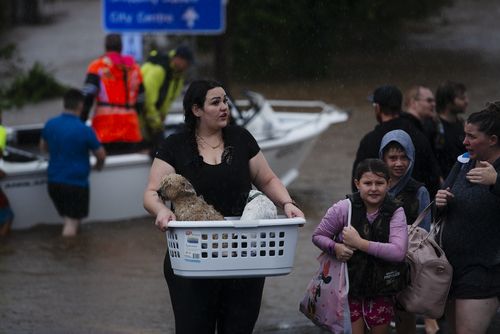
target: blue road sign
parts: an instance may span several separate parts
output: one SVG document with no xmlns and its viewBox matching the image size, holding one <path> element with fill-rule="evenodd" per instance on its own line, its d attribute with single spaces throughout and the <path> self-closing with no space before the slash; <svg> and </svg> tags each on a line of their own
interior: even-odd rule
<svg viewBox="0 0 500 334">
<path fill-rule="evenodd" d="M 103 6 L 103 15 L 104 29 L 109 32 L 163 32 L 171 34 L 220 34 L 224 32 L 225 26 L 225 0 L 102 0 Z"/>
</svg>

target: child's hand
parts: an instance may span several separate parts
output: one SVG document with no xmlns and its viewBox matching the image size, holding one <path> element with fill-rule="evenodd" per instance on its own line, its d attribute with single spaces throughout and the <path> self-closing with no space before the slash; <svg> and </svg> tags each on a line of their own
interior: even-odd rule
<svg viewBox="0 0 500 334">
<path fill-rule="evenodd" d="M 358 249 L 360 248 L 360 244 L 363 239 L 359 236 L 359 234 L 356 229 L 351 226 L 347 226 L 349 227 L 344 227 L 343 232 L 343 241 L 345 245 L 353 249 Z"/>
<path fill-rule="evenodd" d="M 335 252 L 336 258 L 340 261 L 345 262 L 349 260 L 352 256 L 354 252 L 355 251 L 344 244 L 340 243 L 336 243 L 335 246 Z"/>
</svg>

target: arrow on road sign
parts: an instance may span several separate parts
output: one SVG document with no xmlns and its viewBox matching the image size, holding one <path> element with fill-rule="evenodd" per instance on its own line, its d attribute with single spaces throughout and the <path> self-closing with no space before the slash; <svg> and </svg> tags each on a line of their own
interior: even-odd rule
<svg viewBox="0 0 500 334">
<path fill-rule="evenodd" d="M 195 21 L 198 20 L 199 16 L 197 12 L 195 11 L 193 7 L 189 7 L 184 13 L 182 16 L 182 19 L 186 21 L 187 25 L 189 28 L 193 28 L 195 24 Z"/>
</svg>

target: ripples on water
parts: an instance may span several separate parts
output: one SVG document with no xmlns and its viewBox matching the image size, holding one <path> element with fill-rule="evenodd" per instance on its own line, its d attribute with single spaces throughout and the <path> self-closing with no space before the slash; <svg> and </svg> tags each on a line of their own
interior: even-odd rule
<svg viewBox="0 0 500 334">
<path fill-rule="evenodd" d="M 0 246 L 0 332 L 11 333 L 41 332 L 82 333 L 129 333 L 168 332 L 168 319 L 172 319 L 162 275 L 162 262 L 165 246 L 163 235 L 155 230 L 149 218 L 127 222 L 84 225 L 78 237 L 67 240 L 60 238 L 60 226 L 45 226 L 22 232 L 16 232 Z"/>
</svg>

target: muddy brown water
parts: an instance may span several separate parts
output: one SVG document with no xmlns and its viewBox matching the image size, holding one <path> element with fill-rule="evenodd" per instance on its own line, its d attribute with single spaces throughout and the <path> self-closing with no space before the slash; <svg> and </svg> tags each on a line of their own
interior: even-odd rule
<svg viewBox="0 0 500 334">
<path fill-rule="evenodd" d="M 304 210 L 308 222 L 300 231 L 294 269 L 290 275 L 267 278 L 260 315 L 256 327 L 255 333 L 320 333 L 298 310 L 298 303 L 316 266 L 315 258 L 319 253 L 310 240 L 312 232 L 329 206 L 349 192 L 351 166 L 360 138 L 376 124 L 367 97 L 376 86 L 385 83 L 393 83 L 405 89 L 416 83 L 422 83 L 434 89 L 445 78 L 466 83 L 470 100 L 469 112 L 477 110 L 487 101 L 500 99 L 500 62 L 490 54 L 497 52 L 486 45 L 478 46 L 460 42 L 460 37 L 475 38 L 465 34 L 463 11 L 477 14 L 465 22 L 474 26 L 479 33 L 491 30 L 491 25 L 478 30 L 487 15 L 497 12 L 499 7 L 492 1 L 478 1 L 479 6 L 473 7 L 464 1 L 459 1 L 458 8 L 448 10 L 447 26 L 436 25 L 436 34 L 410 38 L 405 46 L 389 52 L 368 52 L 346 55 L 337 55 L 332 69 L 333 77 L 328 80 L 248 84 L 233 83 L 233 92 L 248 88 L 263 93 L 267 98 L 294 99 L 317 99 L 332 103 L 352 113 L 348 122 L 331 126 L 319 139 L 301 169 L 300 177 L 289 186 L 290 192 Z M 154 228 L 151 217 L 103 224 L 84 224 L 76 240 L 67 241 L 60 238 L 60 226 L 40 226 L 27 231 L 16 231 L 8 238 L 0 241 L 0 333 L 174 333 L 173 315 L 162 271 L 162 263 L 166 245 L 164 236 Z M 4 121 L 14 121 L 16 116 L 11 113 L 4 115 Z M 439 38 L 448 41 L 440 47 Z M 448 28 L 448 35 L 441 34 Z"/>
</svg>

